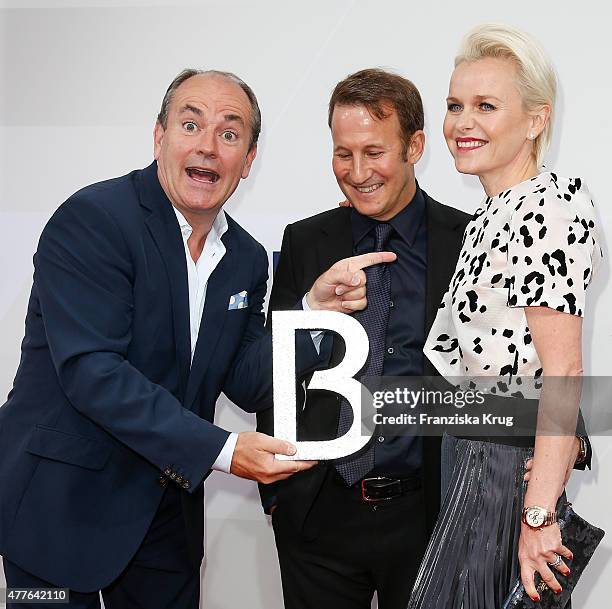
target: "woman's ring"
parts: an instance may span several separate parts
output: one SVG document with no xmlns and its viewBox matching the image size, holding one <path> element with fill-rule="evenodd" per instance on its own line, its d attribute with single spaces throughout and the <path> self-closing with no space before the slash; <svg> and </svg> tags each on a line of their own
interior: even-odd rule
<svg viewBox="0 0 612 609">
<path fill-rule="evenodd" d="M 298 473 L 300 471 L 299 464 L 296 463 L 295 468 L 295 472 L 293 473 Z M 559 558 L 560 560 L 560 557 Z"/>
<path fill-rule="evenodd" d="M 550 563 L 547 563 L 548 565 L 552 567 L 556 567 L 562 562 L 562 558 L 559 554 L 555 553 L 556 558 L 554 562 Z"/>
</svg>

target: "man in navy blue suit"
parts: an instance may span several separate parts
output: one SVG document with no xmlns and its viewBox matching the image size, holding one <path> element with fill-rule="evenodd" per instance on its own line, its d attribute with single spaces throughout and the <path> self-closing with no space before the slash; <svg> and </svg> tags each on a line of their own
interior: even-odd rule
<svg viewBox="0 0 612 609">
<path fill-rule="evenodd" d="M 261 118 L 254 93 L 242 80 L 226 72 L 185 70 L 171 84 L 163 100 L 154 135 L 155 162 L 147 168 L 79 190 L 58 209 L 44 229 L 34 259 L 35 271 L 19 368 L 7 402 L 0 410 L 0 546 L 8 587 L 70 587 L 71 607 L 98 608 L 100 589 L 107 609 L 197 608 L 199 600 L 199 569 L 203 553 L 203 482 L 212 468 L 262 482 L 281 480 L 313 464 L 274 460 L 274 453 L 292 454 L 296 449 L 285 442 L 254 432 L 232 434 L 212 424 L 215 402 L 222 391 L 245 410 L 252 411 L 271 406 L 271 341 L 264 329 L 263 302 L 266 290 L 268 261 L 265 249 L 221 209 L 242 178 L 247 177 L 256 154 Z M 385 253 L 341 261 L 318 278 L 306 298 L 307 306 L 347 312 L 365 307 L 364 266 L 394 259 Z M 322 363 L 308 335 L 299 346 L 299 369 L 305 373 Z"/>
</svg>

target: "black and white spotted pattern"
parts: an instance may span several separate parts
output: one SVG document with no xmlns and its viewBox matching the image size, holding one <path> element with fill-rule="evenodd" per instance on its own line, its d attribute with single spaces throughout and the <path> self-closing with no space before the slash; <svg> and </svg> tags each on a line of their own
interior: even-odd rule
<svg viewBox="0 0 612 609">
<path fill-rule="evenodd" d="M 466 228 L 462 249 L 450 286 L 443 299 L 424 348 L 425 354 L 443 376 L 540 376 L 541 365 L 532 342 L 523 306 L 542 306 L 584 317 L 585 291 L 602 256 L 596 228 L 593 202 L 583 181 L 579 178 L 563 178 L 551 172 L 544 172 L 492 198 L 487 197 Z"/>
</svg>

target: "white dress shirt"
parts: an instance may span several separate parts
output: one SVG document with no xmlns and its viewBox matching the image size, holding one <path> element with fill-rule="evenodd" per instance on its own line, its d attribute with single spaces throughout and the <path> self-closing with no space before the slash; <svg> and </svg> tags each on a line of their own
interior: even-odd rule
<svg viewBox="0 0 612 609">
<path fill-rule="evenodd" d="M 207 285 L 209 278 L 225 254 L 226 250 L 221 238 L 228 228 L 227 220 L 223 210 L 219 211 L 207 236 L 201 255 L 195 263 L 192 257 L 187 242 L 193 231 L 184 216 L 173 206 L 180 228 L 184 245 L 187 269 L 189 298 L 191 353 L 191 361 L 192 363 L 198 336 L 206 297 Z M 212 469 L 229 473 L 234 450 L 238 437 L 237 433 L 231 433 L 226 442 L 212 466 Z"/>
</svg>

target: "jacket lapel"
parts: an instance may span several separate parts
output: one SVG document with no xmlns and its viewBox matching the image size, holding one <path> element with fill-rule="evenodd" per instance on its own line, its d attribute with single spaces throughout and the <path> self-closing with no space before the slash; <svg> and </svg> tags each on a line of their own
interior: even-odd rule
<svg viewBox="0 0 612 609">
<path fill-rule="evenodd" d="M 228 277 L 234 277 L 239 270 L 238 266 L 237 245 L 234 239 L 234 232 L 230 226 L 221 239 L 226 247 L 226 252 L 210 277 L 207 284 L 205 302 L 197 341 L 188 381 L 184 404 L 187 408 L 191 409 L 202 380 L 218 342 L 222 334 L 228 311 L 229 300 L 228 287 Z"/>
<path fill-rule="evenodd" d="M 321 237 L 316 246 L 317 263 L 314 276 L 307 279 L 308 286 L 304 286 L 304 291 L 308 290 L 319 275 L 329 269 L 333 264 L 342 259 L 353 256 L 353 243 L 351 223 L 350 219 L 351 213 L 350 208 L 341 208 L 322 230 Z M 343 359 L 345 351 L 344 342 L 334 337 L 330 364 L 335 365 Z"/>
<path fill-rule="evenodd" d="M 343 208 L 338 210 L 336 215 L 334 215 L 327 225 L 323 227 L 321 237 L 316 246 L 318 268 L 317 269 L 317 276 L 328 269 L 337 261 L 353 255 L 353 248 L 350 215 L 351 213 L 349 208 Z"/>
<path fill-rule="evenodd" d="M 184 246 L 178 223 L 171 204 L 160 185 L 157 176 L 157 164 L 154 163 L 142 171 L 140 178 L 142 193 L 139 203 L 150 212 L 145 221 L 159 252 L 167 273 L 171 295 L 176 355 L 179 371 L 181 399 L 185 397 L 189 372 L 191 349 L 190 342 L 188 281 Z"/>
<path fill-rule="evenodd" d="M 426 194 L 428 231 L 427 254 L 426 317 L 426 335 L 433 323 L 443 296 L 447 289 L 455 267 L 449 265 L 449 261 L 454 260 L 452 252 L 459 250 L 462 236 L 461 224 L 449 219 L 441 205 Z"/>
</svg>

